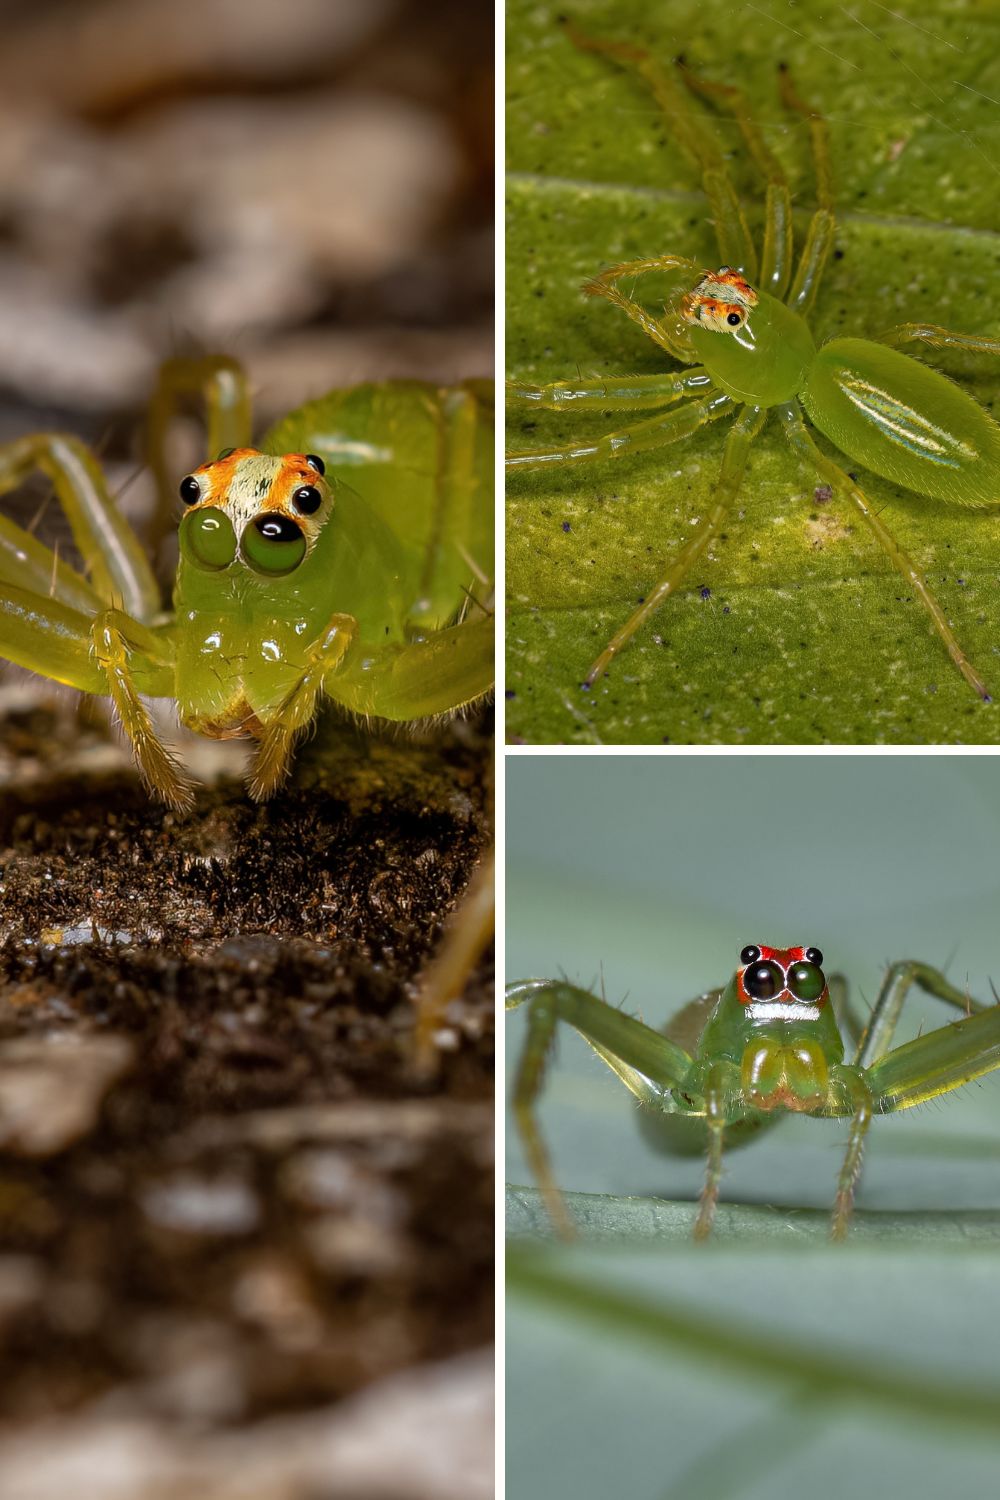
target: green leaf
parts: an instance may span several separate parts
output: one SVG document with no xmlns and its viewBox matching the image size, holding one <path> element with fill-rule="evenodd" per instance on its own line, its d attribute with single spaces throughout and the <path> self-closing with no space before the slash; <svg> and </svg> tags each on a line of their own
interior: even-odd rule
<svg viewBox="0 0 1000 1500">
<path fill-rule="evenodd" d="M 508 723 L 510 736 L 530 743 L 1000 743 L 1000 705 L 981 705 L 956 671 L 900 576 L 843 501 L 817 496 L 818 475 L 802 467 L 772 424 L 757 442 L 731 523 L 673 600 L 639 633 L 592 692 L 579 686 L 595 656 L 659 577 L 710 499 L 721 459 L 725 422 L 675 446 L 611 463 L 508 478 Z M 798 244 L 815 201 L 806 123 L 783 114 L 777 99 L 775 64 L 788 62 L 798 91 L 830 118 L 840 257 L 828 267 L 812 326 L 819 342 L 840 334 L 870 336 L 897 322 L 923 320 L 977 333 L 998 334 L 996 205 L 1000 192 L 1000 55 L 995 5 L 856 4 L 846 7 L 767 0 L 737 9 L 718 0 L 681 0 L 655 9 L 642 0 L 574 6 L 574 19 L 590 34 L 645 43 L 666 62 L 683 50 L 692 67 L 745 88 L 768 143 L 786 167 L 794 193 Z M 672 252 L 712 265 L 719 260 L 697 174 L 671 142 L 643 84 L 606 58 L 577 51 L 557 24 L 555 7 L 511 0 L 508 11 L 510 97 L 507 316 L 510 377 L 533 381 L 656 372 L 670 363 L 616 308 L 580 294 L 582 281 L 617 260 Z M 997 629 L 1000 541 L 996 514 L 965 512 L 858 472 L 863 487 L 932 587 L 968 655 L 1000 699 L 1000 640 Z M 509 448 L 615 430 L 629 417 L 510 413 Z M 930 354 L 994 414 L 1000 414 L 1000 359 Z M 703 125 L 733 157 L 734 178 L 756 230 L 763 197 L 731 120 L 702 110 Z"/>
</svg>

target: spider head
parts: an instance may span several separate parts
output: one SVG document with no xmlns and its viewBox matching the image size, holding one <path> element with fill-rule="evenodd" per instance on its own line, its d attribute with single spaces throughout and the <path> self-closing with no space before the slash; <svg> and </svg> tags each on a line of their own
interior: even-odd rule
<svg viewBox="0 0 1000 1500">
<path fill-rule="evenodd" d="M 799 391 L 816 352 L 807 323 L 796 311 L 775 298 L 750 286 L 741 272 L 725 266 L 717 272 L 705 272 L 693 289 L 682 296 L 675 308 L 677 327 L 696 360 L 704 366 L 714 384 L 724 393 L 739 402 L 766 408 L 792 400 Z"/>
<path fill-rule="evenodd" d="M 758 294 L 738 271 L 730 267 L 722 267 L 716 272 L 705 272 L 693 289 L 682 297 L 679 304 L 680 315 L 685 323 L 715 332 L 737 334 L 746 322 L 750 312 L 758 304 Z"/>
<path fill-rule="evenodd" d="M 270 579 L 294 572 L 309 553 L 333 506 L 332 493 L 324 478 L 325 466 L 319 457 L 297 453 L 276 457 L 246 448 L 225 451 L 214 461 L 201 466 L 181 481 L 179 493 L 189 510 L 181 522 L 180 543 L 183 556 L 201 570 L 216 571 L 230 567 L 238 557 L 252 572 Z"/>
<path fill-rule="evenodd" d="M 823 954 L 815 947 L 795 947 L 784 949 L 752 944 L 742 950 L 736 977 L 737 997 L 753 1019 L 773 1019 L 780 1013 L 790 1018 L 816 1019 L 828 999 L 828 987 L 823 968 Z"/>
</svg>

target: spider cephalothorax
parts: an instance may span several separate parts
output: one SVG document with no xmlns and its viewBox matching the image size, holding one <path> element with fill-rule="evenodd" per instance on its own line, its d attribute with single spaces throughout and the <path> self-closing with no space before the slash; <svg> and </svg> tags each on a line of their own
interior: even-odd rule
<svg viewBox="0 0 1000 1500">
<path fill-rule="evenodd" d="M 684 321 L 720 332 L 734 332 L 745 323 L 750 311 L 758 304 L 758 294 L 741 273 L 730 267 L 722 267 L 716 272 L 706 271 L 692 290 L 684 295 L 679 303 L 679 312 Z"/>
</svg>

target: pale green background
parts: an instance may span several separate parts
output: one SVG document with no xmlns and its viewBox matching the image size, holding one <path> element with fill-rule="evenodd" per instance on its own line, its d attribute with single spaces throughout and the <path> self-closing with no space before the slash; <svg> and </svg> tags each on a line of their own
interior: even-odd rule
<svg viewBox="0 0 1000 1500">
<path fill-rule="evenodd" d="M 990 756 L 585 756 L 507 757 L 507 978 L 561 973 L 589 987 L 603 973 L 607 994 L 657 1025 L 682 1001 L 729 976 L 748 941 L 813 944 L 871 1001 L 887 960 L 914 956 L 947 967 L 952 979 L 989 1001 L 991 974 L 1000 986 L 1000 763 Z M 587 1246 L 553 1251 L 608 1283 L 730 1312 L 735 1321 L 882 1361 L 900 1359 L 912 1372 L 977 1379 L 1000 1390 L 1000 1250 L 856 1244 L 842 1251 L 795 1241 L 786 1246 Z M 603 1497 L 614 1492 L 617 1473 L 636 1500 L 657 1500 L 677 1473 L 749 1419 L 768 1420 L 788 1397 L 776 1386 L 645 1351 L 513 1298 L 508 1338 L 510 1495 L 520 1500 Z M 909 1497 L 975 1494 L 1000 1476 L 1000 1439 L 838 1407 L 810 1446 L 729 1496 L 830 1496 L 883 1489 Z M 873 1123 L 859 1202 L 869 1209 L 962 1211 L 1000 1208 L 1000 1073 L 922 1108 Z M 541 1112 L 560 1184 L 578 1190 L 692 1199 L 701 1184 L 702 1163 L 662 1155 L 643 1142 L 629 1094 L 569 1031 L 560 1038 Z M 844 1123 L 791 1119 L 726 1160 L 725 1199 L 829 1208 L 846 1134 Z M 942 1023 L 942 1007 L 917 1001 L 905 1034 Z M 528 1180 L 511 1131 L 511 1181 Z M 508 1026 L 509 1069 L 517 1056 L 521 1017 Z"/>
</svg>

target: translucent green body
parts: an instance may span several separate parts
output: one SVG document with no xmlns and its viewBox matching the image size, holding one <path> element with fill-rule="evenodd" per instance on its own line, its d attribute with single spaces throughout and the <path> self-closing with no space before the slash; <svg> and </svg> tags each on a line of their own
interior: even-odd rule
<svg viewBox="0 0 1000 1500">
<path fill-rule="evenodd" d="M 783 303 L 766 293 L 757 293 L 758 301 L 743 326 L 732 332 L 720 332 L 694 326 L 685 331 L 698 362 L 704 365 L 715 384 L 734 400 L 754 406 L 771 407 L 792 400 L 801 390 L 811 363 L 815 357 L 815 345 L 805 320 Z"/>
<path fill-rule="evenodd" d="M 841 451 L 866 468 L 903 487 L 939 499 L 976 506 L 1000 502 L 1000 426 L 976 401 L 946 376 L 895 349 L 859 338 L 836 339 L 816 350 L 804 318 L 766 293 L 758 293 L 758 301 L 743 326 L 731 333 L 693 327 L 687 333 L 694 353 L 719 388 L 736 401 L 766 409 L 799 399 L 813 424 Z"/>
<path fill-rule="evenodd" d="M 396 382 L 338 392 L 301 408 L 271 429 L 259 445 L 266 453 L 314 452 L 323 459 L 336 504 L 304 562 L 285 578 L 265 579 L 237 563 L 222 573 L 203 572 L 181 558 L 174 593 L 174 620 L 161 628 L 175 643 L 176 677 L 165 689 L 176 697 L 182 722 L 209 734 L 229 704 L 243 702 L 264 721 L 276 710 L 303 670 L 305 649 L 322 633 L 333 610 L 357 621 L 358 639 L 339 669 L 325 681 L 325 692 L 353 713 L 403 720 L 444 712 L 472 696 L 428 658 L 425 674 L 395 671 L 407 647 L 454 623 L 471 598 L 486 601 L 493 565 L 491 392 L 486 382 L 442 390 L 419 382 Z M 493 677 L 489 649 L 479 653 L 479 692 L 487 691 Z"/>
<path fill-rule="evenodd" d="M 901 486 L 938 499 L 975 506 L 1000 502 L 1000 425 L 960 387 L 935 370 L 894 349 L 862 339 L 845 338 L 831 341 L 819 350 L 800 390 L 800 398 L 812 423 L 840 449 L 864 467 Z"/>
<path fill-rule="evenodd" d="M 507 1007 L 528 1007 L 528 1032 L 515 1083 L 513 1104 L 526 1151 L 556 1227 L 573 1232 L 533 1114 L 559 1020 L 574 1027 L 654 1117 L 699 1122 L 709 1164 L 694 1233 L 700 1238 L 709 1233 L 720 1188 L 723 1134 L 736 1140 L 787 1111 L 851 1120 L 848 1147 L 838 1181 L 832 1233 L 838 1239 L 847 1232 L 866 1131 L 875 1115 L 910 1108 L 1000 1067 L 1000 1006 L 981 1006 L 930 966 L 908 960 L 890 968 L 870 1016 L 863 1021 L 851 1010 L 844 982 L 836 975 L 825 981 L 819 950 L 751 945 L 741 953 L 741 966 L 726 987 L 706 993 L 679 1012 L 661 1032 L 564 980 L 523 980 L 507 987 Z M 891 1044 L 905 999 L 914 984 L 946 1004 L 959 1019 L 897 1047 Z M 815 986 L 807 995 L 796 987 L 795 971 L 810 973 Z M 772 989 L 762 991 L 756 987 L 760 973 L 776 976 Z M 845 1062 L 845 1033 L 856 1044 L 852 1062 Z"/>
<path fill-rule="evenodd" d="M 158 737 L 139 695 L 175 698 L 182 723 L 214 738 L 253 737 L 260 742 L 250 787 L 256 797 L 269 796 L 285 773 L 295 735 L 309 723 L 322 693 L 356 716 L 403 722 L 449 713 L 489 692 L 493 678 L 492 389 L 485 381 L 444 388 L 414 381 L 362 386 L 330 394 L 294 412 L 265 435 L 260 449 L 249 448 L 249 407 L 243 375 L 231 360 L 211 357 L 166 366 L 151 413 L 152 456 L 161 484 L 161 516 L 176 514 L 176 478 L 164 484 L 163 437 L 179 397 L 204 396 L 208 406 L 211 459 L 181 482 L 180 560 L 168 614 L 141 544 L 119 512 L 93 455 L 75 439 L 44 433 L 0 447 L 0 489 L 13 487 L 38 467 L 51 478 L 86 569 L 78 573 L 22 528 L 0 515 L 0 656 L 89 693 L 110 695 L 147 784 L 174 807 L 189 805 L 191 786 Z"/>
</svg>

